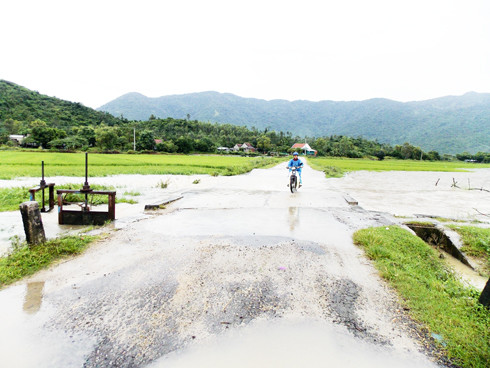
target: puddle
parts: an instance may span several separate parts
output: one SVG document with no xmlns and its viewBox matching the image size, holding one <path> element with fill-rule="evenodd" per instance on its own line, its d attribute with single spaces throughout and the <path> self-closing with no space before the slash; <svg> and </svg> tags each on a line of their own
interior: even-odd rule
<svg viewBox="0 0 490 368">
<path fill-rule="evenodd" d="M 215 368 L 226 367 L 279 367 L 283 368 L 294 367 L 357 367 L 391 367 L 395 368 L 414 367 L 437 367 L 420 354 L 414 353 L 395 352 L 392 348 L 367 343 L 355 337 L 340 326 L 332 325 L 324 321 L 312 320 L 276 320 L 270 321 L 258 320 L 248 326 L 228 331 L 220 335 L 199 341 L 198 337 L 192 345 L 180 351 L 168 354 L 152 363 L 146 368 L 181 367 L 211 367 Z"/>
<path fill-rule="evenodd" d="M 466 265 L 460 262 L 460 261 L 444 251 L 440 250 L 440 252 L 444 255 L 444 259 L 445 263 L 449 265 L 463 281 L 475 287 L 479 291 L 483 290 L 488 279 L 483 277 Z"/>
<path fill-rule="evenodd" d="M 23 307 L 23 311 L 29 314 L 35 314 L 40 310 L 42 303 L 44 288 L 44 282 L 31 282 L 26 284 L 26 292 Z"/>
</svg>

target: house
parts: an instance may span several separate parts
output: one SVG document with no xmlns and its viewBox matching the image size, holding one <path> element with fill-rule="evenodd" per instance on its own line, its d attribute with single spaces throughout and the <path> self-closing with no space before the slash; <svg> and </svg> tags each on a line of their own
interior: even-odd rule
<svg viewBox="0 0 490 368">
<path fill-rule="evenodd" d="M 296 151 L 300 151 L 305 155 L 310 155 L 315 156 L 317 155 L 317 151 L 313 149 L 305 142 L 306 143 L 295 143 L 291 148 L 291 150 Z"/>
<path fill-rule="evenodd" d="M 161 139 L 154 139 L 155 145 L 163 143 L 163 140 Z"/>
<path fill-rule="evenodd" d="M 224 152 L 228 153 L 230 150 L 228 147 L 217 147 L 217 150 L 220 152 Z"/>
<path fill-rule="evenodd" d="M 233 151 L 241 151 L 239 150 L 246 152 L 254 152 L 257 150 L 248 142 L 246 142 L 242 144 L 237 144 L 233 147 Z"/>
<path fill-rule="evenodd" d="M 21 135 L 9 135 L 9 139 L 14 142 L 18 145 L 22 144 L 22 143 L 26 137 L 27 136 Z"/>
</svg>

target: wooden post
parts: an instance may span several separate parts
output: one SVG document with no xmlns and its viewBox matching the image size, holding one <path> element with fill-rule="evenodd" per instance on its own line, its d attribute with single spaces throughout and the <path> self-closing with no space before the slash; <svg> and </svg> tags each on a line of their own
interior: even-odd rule
<svg viewBox="0 0 490 368">
<path fill-rule="evenodd" d="M 111 220 L 115 220 L 115 200 L 116 192 L 110 192 L 108 195 L 108 218 Z"/>
<path fill-rule="evenodd" d="M 38 203 L 34 201 L 22 202 L 19 207 L 21 212 L 27 243 L 31 245 L 36 244 L 44 243 L 46 239 L 41 216 Z"/>
</svg>

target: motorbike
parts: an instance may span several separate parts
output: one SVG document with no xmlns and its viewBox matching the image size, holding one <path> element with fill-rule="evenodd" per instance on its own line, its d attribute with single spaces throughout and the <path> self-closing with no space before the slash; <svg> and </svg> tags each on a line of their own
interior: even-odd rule
<svg viewBox="0 0 490 368">
<path fill-rule="evenodd" d="M 288 185 L 292 193 L 296 192 L 298 188 L 298 184 L 297 169 L 296 167 L 292 167 L 291 169 L 291 173 L 289 177 L 289 183 Z M 289 170 L 289 167 L 288 168 Z"/>
</svg>

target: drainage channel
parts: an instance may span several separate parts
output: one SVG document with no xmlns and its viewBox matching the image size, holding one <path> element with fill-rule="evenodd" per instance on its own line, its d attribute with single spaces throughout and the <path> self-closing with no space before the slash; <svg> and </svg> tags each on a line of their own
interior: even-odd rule
<svg viewBox="0 0 490 368">
<path fill-rule="evenodd" d="M 455 272 L 460 278 L 476 288 L 478 290 L 489 289 L 486 293 L 486 303 L 483 299 L 479 302 L 488 306 L 490 302 L 490 279 L 488 280 L 477 272 L 472 262 L 468 260 L 466 256 L 444 231 L 435 225 L 429 224 L 417 224 L 409 223 L 405 225 L 411 229 L 423 240 L 430 245 L 438 249 L 443 254 L 446 262 Z"/>
<path fill-rule="evenodd" d="M 434 225 L 428 224 L 417 224 L 410 223 L 404 224 L 415 232 L 417 236 L 433 247 L 439 248 L 443 250 L 467 266 L 474 270 L 473 266 L 466 257 L 464 253 L 459 249 L 443 231 Z"/>
</svg>

